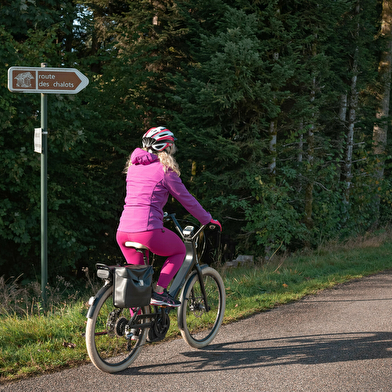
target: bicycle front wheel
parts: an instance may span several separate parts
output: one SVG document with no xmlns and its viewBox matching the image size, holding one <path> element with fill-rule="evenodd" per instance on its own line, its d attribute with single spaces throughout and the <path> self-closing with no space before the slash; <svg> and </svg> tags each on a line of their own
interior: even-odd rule
<svg viewBox="0 0 392 392">
<path fill-rule="evenodd" d="M 118 372 L 124 370 L 130 366 L 140 353 L 140 351 L 146 340 L 148 329 L 135 330 L 135 336 L 138 332 L 137 340 L 126 339 L 125 334 L 125 326 L 131 317 L 129 309 L 124 309 L 113 307 L 113 286 L 108 286 L 106 290 L 99 300 L 92 317 L 88 318 L 86 330 L 86 345 L 89 356 L 94 365 L 99 369 L 105 372 L 112 373 Z M 148 312 L 149 307 L 146 307 L 141 309 L 143 313 Z"/>
<path fill-rule="evenodd" d="M 178 316 L 180 331 L 183 338 L 191 347 L 198 348 L 202 348 L 209 344 L 215 337 L 221 325 L 223 320 L 226 302 L 226 298 L 224 284 L 222 278 L 216 270 L 210 267 L 202 268 L 202 274 L 206 297 L 204 297 L 198 275 L 195 271 L 189 278 L 184 287 L 180 297 L 181 305 L 178 310 Z"/>
</svg>

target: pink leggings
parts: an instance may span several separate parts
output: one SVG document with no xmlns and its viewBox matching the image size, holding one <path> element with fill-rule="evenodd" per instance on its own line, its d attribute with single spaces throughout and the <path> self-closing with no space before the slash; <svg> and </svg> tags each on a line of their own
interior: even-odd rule
<svg viewBox="0 0 392 392">
<path fill-rule="evenodd" d="M 128 241 L 141 243 L 149 248 L 152 253 L 161 256 L 166 256 L 167 258 L 161 270 L 157 284 L 162 287 L 166 288 L 183 263 L 186 253 L 186 249 L 184 244 L 177 234 L 165 228 L 143 232 L 133 233 L 118 231 L 116 238 L 122 252 L 128 264 L 144 264 L 143 257 L 141 253 L 132 248 L 127 248 L 124 244 Z"/>
</svg>

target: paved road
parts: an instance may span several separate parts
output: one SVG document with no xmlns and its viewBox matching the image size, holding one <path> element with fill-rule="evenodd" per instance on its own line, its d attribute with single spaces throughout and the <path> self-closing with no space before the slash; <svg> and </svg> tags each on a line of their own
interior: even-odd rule
<svg viewBox="0 0 392 392">
<path fill-rule="evenodd" d="M 222 327 L 215 341 L 204 350 L 191 349 L 180 339 L 157 346 L 147 346 L 131 368 L 121 373 L 111 375 L 102 373 L 90 365 L 1 386 L 0 391 L 34 392 L 57 391 L 115 392 L 122 391 L 204 391 L 275 391 L 392 391 L 392 271 L 390 271 L 331 289 L 292 304 L 286 305 L 233 324 Z"/>
</svg>

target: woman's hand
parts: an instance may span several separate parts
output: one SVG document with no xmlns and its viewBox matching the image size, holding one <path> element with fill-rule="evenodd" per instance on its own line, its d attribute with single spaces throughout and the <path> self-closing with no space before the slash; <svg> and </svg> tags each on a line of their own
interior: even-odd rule
<svg viewBox="0 0 392 392">
<path fill-rule="evenodd" d="M 210 224 L 214 225 L 219 226 L 221 233 L 222 231 L 222 226 L 218 220 L 211 219 Z"/>
</svg>

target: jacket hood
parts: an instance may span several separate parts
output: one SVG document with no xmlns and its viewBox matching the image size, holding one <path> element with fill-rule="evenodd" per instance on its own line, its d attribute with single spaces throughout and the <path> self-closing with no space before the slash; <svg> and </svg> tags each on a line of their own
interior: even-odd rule
<svg viewBox="0 0 392 392">
<path fill-rule="evenodd" d="M 131 156 L 131 163 L 135 165 L 140 165 L 138 164 L 144 165 L 148 165 L 159 160 L 158 156 L 154 154 L 145 151 L 139 148 L 135 149 Z"/>
</svg>

